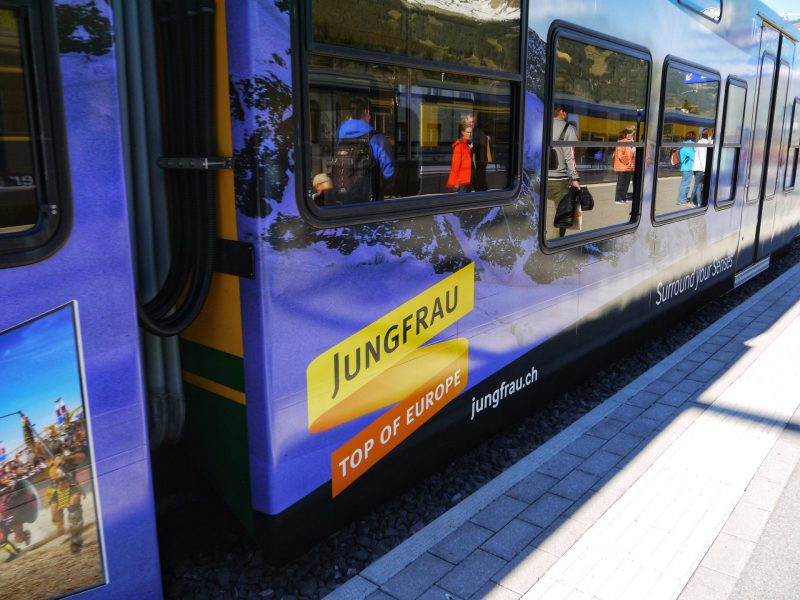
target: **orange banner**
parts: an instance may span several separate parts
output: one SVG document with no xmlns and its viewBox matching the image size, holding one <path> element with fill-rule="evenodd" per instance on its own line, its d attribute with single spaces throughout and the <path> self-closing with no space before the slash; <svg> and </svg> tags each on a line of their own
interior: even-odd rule
<svg viewBox="0 0 800 600">
<path fill-rule="evenodd" d="M 453 340 L 419 349 L 412 358 L 396 366 L 392 374 L 395 378 L 426 370 L 435 374 L 404 400 L 396 404 L 374 422 L 334 452 L 331 457 L 333 498 L 338 495 L 463 391 L 467 385 L 468 365 L 468 339 L 458 338 Z"/>
</svg>

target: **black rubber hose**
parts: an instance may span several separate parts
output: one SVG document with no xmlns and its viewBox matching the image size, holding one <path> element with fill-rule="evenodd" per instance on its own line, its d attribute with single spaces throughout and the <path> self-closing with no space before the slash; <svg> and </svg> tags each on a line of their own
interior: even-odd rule
<svg viewBox="0 0 800 600">
<path fill-rule="evenodd" d="M 172 218 L 186 245 L 173 247 L 173 265 L 162 289 L 151 302 L 139 308 L 140 325 L 153 333 L 164 336 L 175 335 L 187 327 L 201 311 L 211 284 L 216 246 L 216 195 L 214 174 L 209 172 L 187 172 L 175 179 L 183 184 L 176 185 Z M 178 41 L 178 70 L 182 75 L 165 84 L 179 83 L 174 102 L 167 102 L 177 111 L 167 117 L 169 123 L 179 127 L 173 133 L 177 142 L 175 146 L 181 155 L 213 155 L 214 16 L 213 3 L 206 0 L 199 2 L 191 0 L 184 5 L 188 23 L 184 26 L 185 45 L 180 43 L 181 35 L 174 36 Z M 172 313 L 167 314 L 174 302 L 166 307 L 166 301 L 174 297 L 176 301 L 185 290 L 185 299 Z M 185 265 L 190 265 L 191 276 L 182 280 L 177 275 L 186 272 Z M 200 74 L 195 71 L 198 54 L 201 58 Z M 200 28 L 200 45 L 195 31 L 198 24 Z M 189 74 L 185 83 L 183 74 Z"/>
</svg>

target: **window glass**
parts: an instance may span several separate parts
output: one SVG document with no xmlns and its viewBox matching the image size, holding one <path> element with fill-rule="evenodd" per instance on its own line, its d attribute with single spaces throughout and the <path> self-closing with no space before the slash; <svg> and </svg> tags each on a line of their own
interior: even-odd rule
<svg viewBox="0 0 800 600">
<path fill-rule="evenodd" d="M 312 0 L 313 41 L 434 61 L 515 73 L 519 71 L 520 37 L 520 5 L 518 1 L 457 0 L 406 0 L 401 2 L 396 0 Z"/>
<path fill-rule="evenodd" d="M 723 203 L 733 201 L 736 194 L 738 169 L 741 152 L 741 145 L 746 97 L 747 89 L 741 85 L 733 84 L 729 81 L 725 108 L 724 127 L 717 179 L 716 197 L 718 203 Z"/>
<path fill-rule="evenodd" d="M 789 143 L 787 169 L 785 184 L 785 188 L 793 188 L 796 184 L 798 168 L 798 160 L 800 157 L 800 99 L 794 99 Z"/>
<path fill-rule="evenodd" d="M 720 21 L 722 9 L 722 0 L 679 0 L 679 3 L 715 21 Z"/>
<path fill-rule="evenodd" d="M 32 139 L 25 85 L 25 70 L 22 53 L 20 21 L 16 12 L 9 9 L 0 9 L 0 234 L 16 233 L 32 228 L 38 221 L 37 184 L 33 154 Z"/>
<path fill-rule="evenodd" d="M 757 201 L 760 194 L 764 163 L 767 158 L 765 154 L 767 133 L 770 114 L 770 102 L 772 94 L 772 85 L 775 72 L 775 58 L 769 54 L 764 54 L 762 59 L 756 110 L 756 117 L 752 137 L 752 143 L 749 163 L 750 169 L 748 184 L 747 201 L 752 202 Z"/>
<path fill-rule="evenodd" d="M 512 151 L 512 86 L 510 82 L 388 65 L 311 54 L 309 62 L 309 149 L 312 185 L 316 188 L 311 200 L 318 206 L 339 206 L 434 194 L 510 189 L 513 185 L 511 173 Z M 315 182 L 326 182 L 318 187 Z"/>
<path fill-rule="evenodd" d="M 588 231 L 597 231 L 630 223 L 636 219 L 643 159 L 649 74 L 650 65 L 646 56 L 611 44 L 574 39 L 560 35 L 556 41 L 551 136 L 545 161 L 548 172 L 545 198 L 546 240 L 554 240 Z M 559 204 L 576 178 L 589 189 L 594 199 L 594 208 L 583 212 L 580 225 L 564 228 L 556 218 Z"/>
<path fill-rule="evenodd" d="M 790 71 L 788 63 L 782 61 L 779 68 L 778 81 L 773 122 L 768 161 L 768 167 L 767 184 L 765 192 L 766 196 L 773 196 L 777 190 L 778 178 L 781 166 L 781 149 L 787 99 Z"/>
<path fill-rule="evenodd" d="M 675 213 L 707 204 L 716 126 L 716 114 L 720 84 L 718 76 L 703 70 L 670 63 L 666 72 L 661 121 L 661 142 L 657 151 L 658 158 L 656 179 L 655 212 L 656 217 L 670 216 Z"/>
</svg>

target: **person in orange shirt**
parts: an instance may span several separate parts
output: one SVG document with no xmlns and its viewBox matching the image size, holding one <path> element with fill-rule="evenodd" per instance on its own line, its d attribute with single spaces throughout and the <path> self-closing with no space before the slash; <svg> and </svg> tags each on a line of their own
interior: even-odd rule
<svg viewBox="0 0 800 600">
<path fill-rule="evenodd" d="M 628 195 L 628 189 L 632 179 L 635 168 L 635 148 L 631 146 L 620 146 L 615 149 L 613 169 L 617 174 L 617 179 L 615 199 L 615 203 L 622 204 L 626 202 Z M 618 141 L 623 142 L 633 142 L 633 129 L 627 128 L 620 132 L 618 137 Z"/>
<path fill-rule="evenodd" d="M 465 192 L 472 191 L 472 176 L 474 164 L 474 155 L 472 149 L 472 127 L 462 123 L 459 127 L 461 134 L 460 138 L 452 144 L 453 150 L 453 154 L 450 173 L 447 183 L 447 187 L 459 192 Z"/>
</svg>

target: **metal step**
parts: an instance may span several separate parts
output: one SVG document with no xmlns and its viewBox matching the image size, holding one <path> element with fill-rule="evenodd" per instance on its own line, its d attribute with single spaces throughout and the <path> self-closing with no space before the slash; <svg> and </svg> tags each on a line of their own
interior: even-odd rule
<svg viewBox="0 0 800 600">
<path fill-rule="evenodd" d="M 735 275 L 734 288 L 736 288 L 745 283 L 767 269 L 770 264 L 770 258 L 769 256 L 751 265 Z"/>
</svg>

